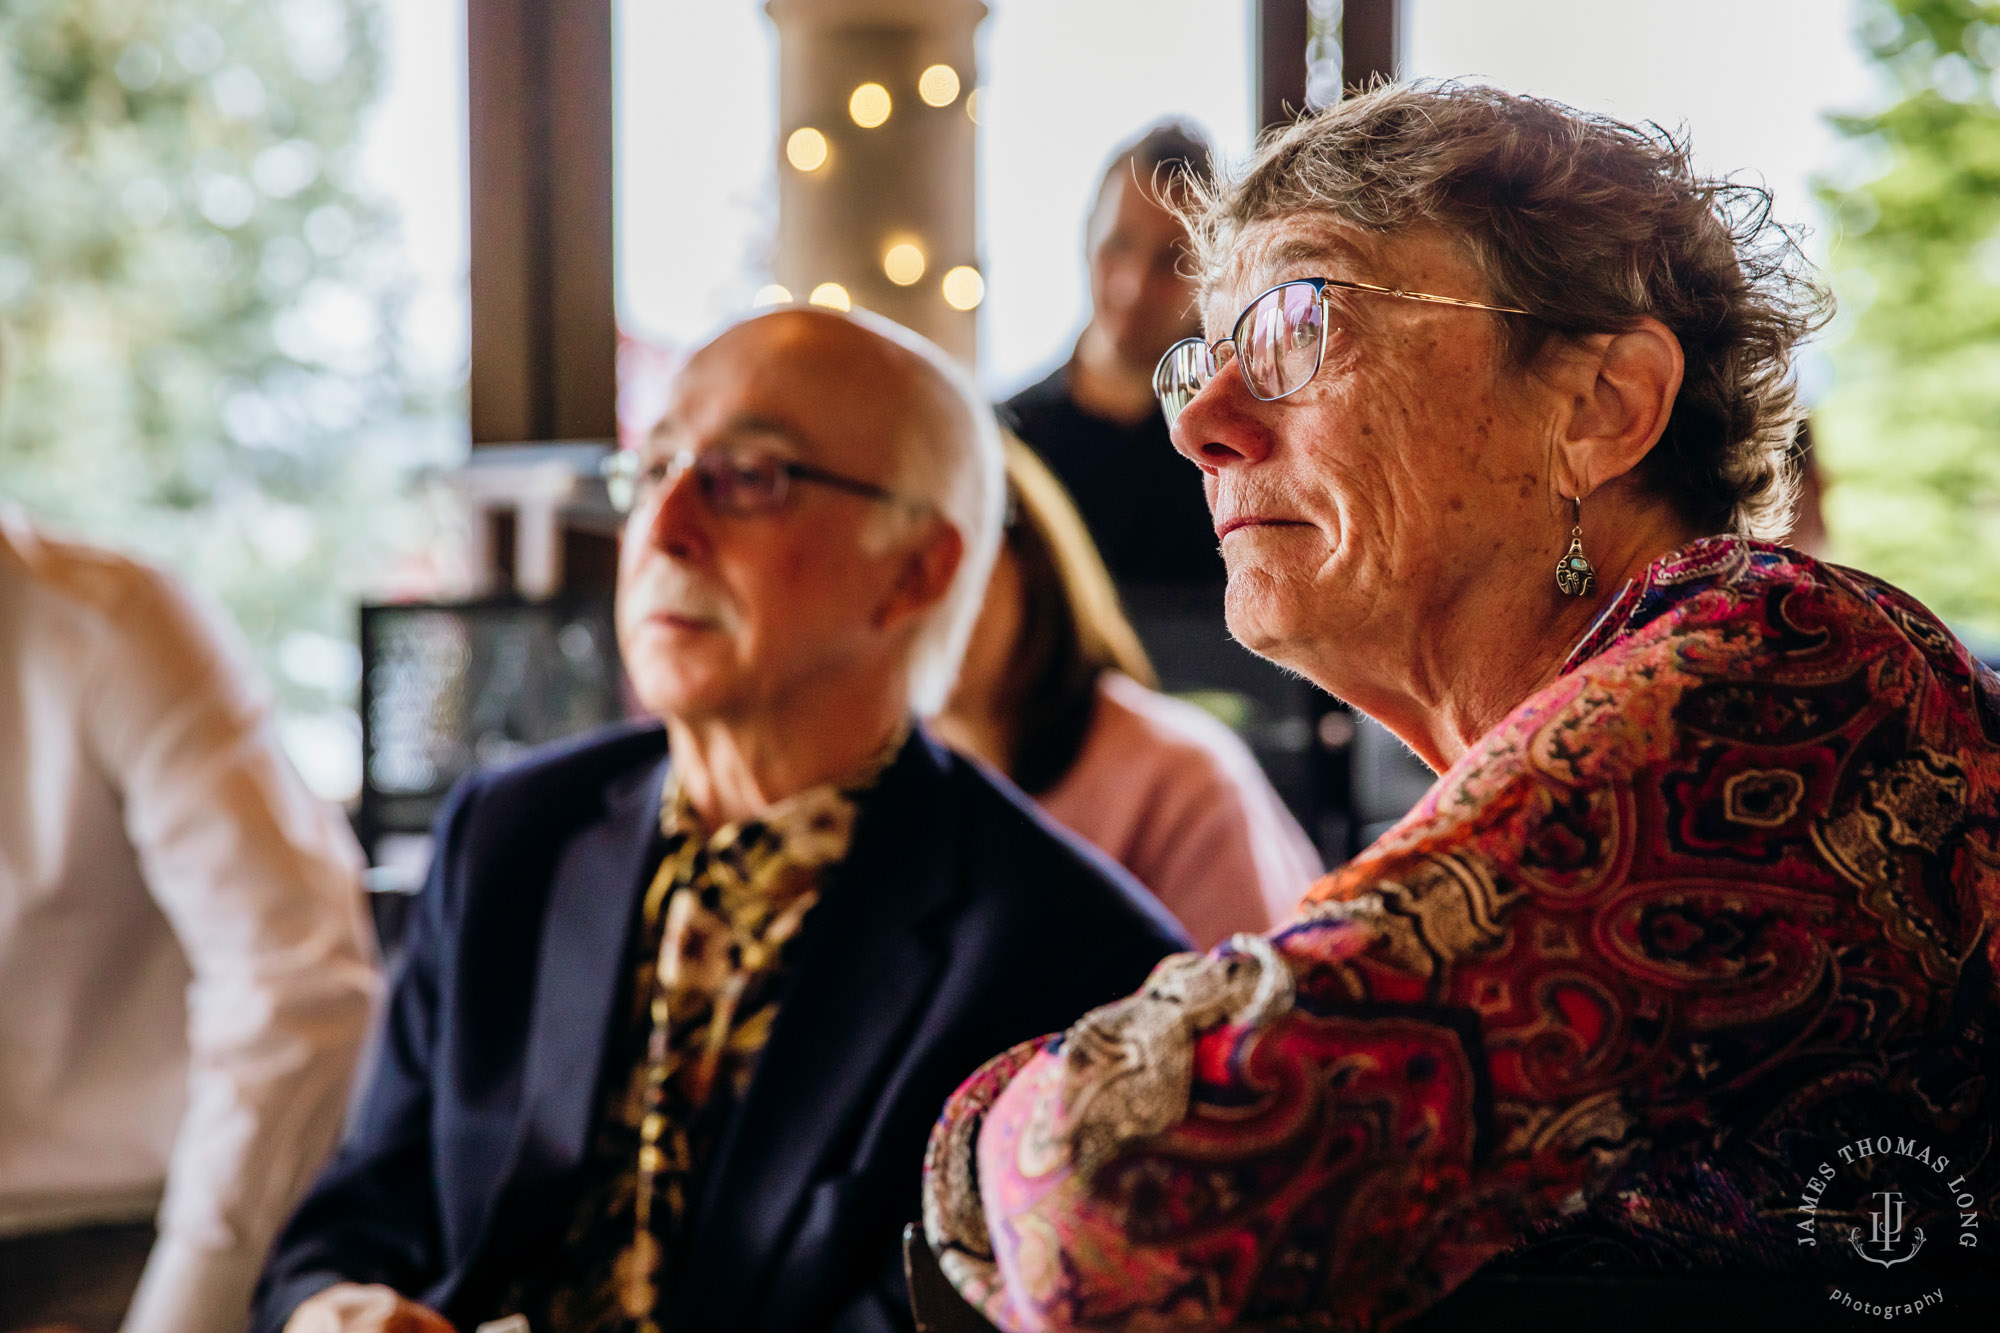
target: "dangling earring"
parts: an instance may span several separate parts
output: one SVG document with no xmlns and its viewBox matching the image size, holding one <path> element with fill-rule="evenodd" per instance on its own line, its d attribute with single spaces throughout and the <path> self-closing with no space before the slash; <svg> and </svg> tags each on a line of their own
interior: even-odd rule
<svg viewBox="0 0 2000 1333">
<path fill-rule="evenodd" d="M 1555 578 L 1557 587 L 1565 596 L 1588 597 L 1594 588 L 1595 570 L 1583 551 L 1581 540 L 1582 534 L 1580 523 L 1581 497 L 1572 497 L 1575 508 L 1575 523 L 1569 548 L 1556 567 Z"/>
</svg>

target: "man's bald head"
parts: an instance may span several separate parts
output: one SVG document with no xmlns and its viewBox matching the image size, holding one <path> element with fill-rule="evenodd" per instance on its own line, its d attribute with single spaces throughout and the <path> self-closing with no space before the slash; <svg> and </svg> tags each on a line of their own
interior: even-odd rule
<svg viewBox="0 0 2000 1333">
<path fill-rule="evenodd" d="M 928 503 L 958 532 L 965 550 L 950 592 L 934 611 L 916 643 L 911 702 L 920 715 L 938 711 L 948 696 L 998 548 L 1004 512 L 1003 454 L 991 412 L 966 373 L 937 347 L 907 329 L 870 314 L 789 307 L 750 318 L 727 328 L 692 355 L 676 377 L 664 428 L 691 393 L 752 402 L 797 436 L 812 442 L 815 465 L 877 484 Z"/>
<path fill-rule="evenodd" d="M 911 485 L 949 515 L 955 511 L 924 480 L 950 470 L 950 457 L 978 449 L 977 436 L 989 414 L 962 371 L 930 343 L 902 327 L 867 314 L 801 307 L 770 312 L 732 325 L 694 354 L 682 372 L 682 378 L 722 374 L 749 375 L 769 384 L 777 397 L 799 400 L 810 408 L 812 433 L 825 438 L 843 436 L 873 462 L 887 461 L 896 480 Z"/>
</svg>

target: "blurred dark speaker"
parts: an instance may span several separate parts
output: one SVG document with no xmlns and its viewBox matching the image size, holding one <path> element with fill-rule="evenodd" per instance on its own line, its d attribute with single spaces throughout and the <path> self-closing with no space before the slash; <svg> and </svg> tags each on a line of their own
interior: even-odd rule
<svg viewBox="0 0 2000 1333">
<path fill-rule="evenodd" d="M 364 844 L 372 850 L 383 835 L 424 833 L 453 782 L 474 768 L 501 763 L 522 750 L 615 721 L 623 715 L 623 695 L 610 594 L 576 594 L 535 602 L 512 599 L 467 602 L 370 605 L 361 609 L 363 779 L 356 823 Z"/>
<path fill-rule="evenodd" d="M 1352 800 L 1356 825 L 1356 852 L 1368 846 L 1402 819 L 1428 792 L 1438 776 L 1399 738 L 1371 718 L 1358 715 L 1353 745 Z"/>
<path fill-rule="evenodd" d="M 1122 585 L 1121 600 L 1167 692 L 1202 704 L 1238 730 L 1299 822 L 1309 831 L 1329 868 L 1343 864 L 1399 820 L 1428 790 L 1436 776 L 1395 736 L 1298 675 L 1254 655 L 1233 640 L 1223 620 L 1221 587 Z"/>
<path fill-rule="evenodd" d="M 1353 852 L 1346 748 L 1353 733 L 1340 704 L 1310 682 L 1249 652 L 1232 638 L 1223 619 L 1222 586 L 1129 584 L 1120 585 L 1120 599 L 1152 662 L 1164 691 L 1197 703 L 1232 726 L 1251 749 L 1272 784 L 1317 845 L 1329 867 L 1345 861 Z"/>
</svg>

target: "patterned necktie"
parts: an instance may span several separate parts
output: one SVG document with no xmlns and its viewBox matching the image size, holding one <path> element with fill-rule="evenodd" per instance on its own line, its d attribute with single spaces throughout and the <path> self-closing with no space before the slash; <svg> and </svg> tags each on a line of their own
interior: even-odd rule
<svg viewBox="0 0 2000 1333">
<path fill-rule="evenodd" d="M 857 811 L 850 791 L 827 784 L 781 803 L 758 817 L 707 833 L 678 787 L 668 796 L 661 819 L 668 850 L 643 902 L 648 938 L 659 937 L 644 1085 L 634 1241 L 616 1265 L 621 1304 L 643 1333 L 656 1333 L 661 1264 L 685 1235 L 691 1178 L 720 1111 L 740 1100 L 775 1019 L 781 951 L 798 933 L 817 899 L 820 871 L 847 854 Z"/>
</svg>

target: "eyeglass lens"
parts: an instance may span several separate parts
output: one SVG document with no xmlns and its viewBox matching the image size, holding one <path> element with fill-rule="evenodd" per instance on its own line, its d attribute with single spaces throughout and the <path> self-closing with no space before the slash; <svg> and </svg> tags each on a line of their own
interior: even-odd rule
<svg viewBox="0 0 2000 1333">
<path fill-rule="evenodd" d="M 1323 308 L 1318 287 L 1313 283 L 1297 282 L 1278 286 L 1255 301 L 1238 324 L 1236 340 L 1239 360 L 1248 387 L 1257 398 L 1268 401 L 1278 399 L 1302 387 L 1317 370 L 1322 346 Z"/>
<path fill-rule="evenodd" d="M 766 456 L 715 451 L 697 455 L 693 465 L 704 496 L 719 514 L 744 515 L 765 512 L 778 506 L 784 499 L 788 477 L 780 460 Z"/>
<path fill-rule="evenodd" d="M 1301 281 L 1283 284 L 1261 295 L 1241 316 L 1230 339 L 1245 383 L 1255 397 L 1271 402 L 1301 388 L 1318 370 L 1324 340 L 1325 310 L 1317 283 Z M 1155 390 L 1170 425 L 1215 374 L 1219 363 L 1213 348 L 1199 339 L 1189 339 L 1170 349 L 1155 372 Z"/>
<path fill-rule="evenodd" d="M 1169 425 L 1173 422 L 1214 374 L 1216 365 L 1213 349 L 1199 338 L 1185 340 L 1169 350 L 1156 370 L 1154 387 Z"/>
<path fill-rule="evenodd" d="M 767 512 L 783 503 L 789 478 L 785 464 L 774 457 L 712 449 L 692 456 L 661 457 L 643 461 L 629 472 L 611 476 L 611 498 L 615 506 L 627 513 L 647 508 L 681 465 L 691 468 L 704 501 L 718 514 L 738 516 Z"/>
</svg>

